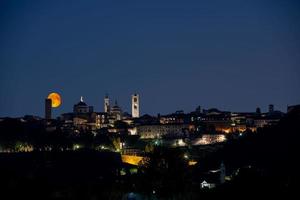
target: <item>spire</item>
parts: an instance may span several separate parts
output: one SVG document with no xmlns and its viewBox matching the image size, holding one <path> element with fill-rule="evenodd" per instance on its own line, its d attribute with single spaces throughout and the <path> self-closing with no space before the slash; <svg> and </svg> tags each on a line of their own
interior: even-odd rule
<svg viewBox="0 0 300 200">
<path fill-rule="evenodd" d="M 115 102 L 116 107 L 118 104 L 116 99 Z"/>
<path fill-rule="evenodd" d="M 109 113 L 110 111 L 110 100 L 108 96 L 108 93 L 106 93 L 104 97 L 104 112 Z"/>
<path fill-rule="evenodd" d="M 83 96 L 80 97 L 80 102 L 83 102 Z"/>
</svg>

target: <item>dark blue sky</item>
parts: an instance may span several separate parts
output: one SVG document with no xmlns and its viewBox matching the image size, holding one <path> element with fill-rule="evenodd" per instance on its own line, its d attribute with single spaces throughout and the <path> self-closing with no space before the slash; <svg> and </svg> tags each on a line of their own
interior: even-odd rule
<svg viewBox="0 0 300 200">
<path fill-rule="evenodd" d="M 25 114 L 44 115 L 44 99 L 48 93 L 55 91 L 62 95 L 63 103 L 61 107 L 55 110 L 54 114 L 71 111 L 73 104 L 78 102 L 81 94 L 89 105 L 94 105 L 97 111 L 103 111 L 103 96 L 107 91 L 113 99 L 117 99 L 124 110 L 130 111 L 130 96 L 134 91 L 141 94 L 141 112 L 150 114 L 167 113 L 181 109 L 191 112 L 198 104 L 205 108 L 215 107 L 226 110 L 239 111 L 254 111 L 258 105 L 265 112 L 269 103 L 275 104 L 276 108 L 285 111 L 287 104 L 300 104 L 300 5 L 298 1 L 266 0 L 236 1 L 232 0 L 182 1 L 139 1 L 96 1 L 23 1 L 1 0 L 0 5 L 0 116 L 21 116 Z"/>
</svg>

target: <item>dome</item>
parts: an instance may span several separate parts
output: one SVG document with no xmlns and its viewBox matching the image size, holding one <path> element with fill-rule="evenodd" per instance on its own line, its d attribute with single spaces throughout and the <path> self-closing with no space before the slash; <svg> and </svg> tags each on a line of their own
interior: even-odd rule
<svg viewBox="0 0 300 200">
<path fill-rule="evenodd" d="M 81 101 L 75 105 L 79 106 L 86 106 L 88 105 L 84 102 Z"/>
<path fill-rule="evenodd" d="M 116 100 L 115 103 L 115 104 L 111 109 L 112 112 L 121 112 L 121 109 L 118 105 Z"/>
<path fill-rule="evenodd" d="M 83 101 L 83 97 L 81 95 L 80 102 L 77 103 L 76 106 L 87 106 L 87 104 Z"/>
<path fill-rule="evenodd" d="M 113 106 L 111 110 L 114 111 L 120 111 L 122 109 L 118 106 L 116 105 L 114 106 Z"/>
</svg>

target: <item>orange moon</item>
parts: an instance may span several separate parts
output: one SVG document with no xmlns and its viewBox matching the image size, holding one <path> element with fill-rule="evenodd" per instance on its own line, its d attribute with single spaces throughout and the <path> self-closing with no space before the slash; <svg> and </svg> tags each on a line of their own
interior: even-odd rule
<svg viewBox="0 0 300 200">
<path fill-rule="evenodd" d="M 48 99 L 51 99 L 52 103 L 52 107 L 55 108 L 60 106 L 61 104 L 61 98 L 59 94 L 57 93 L 51 93 L 48 95 Z"/>
</svg>

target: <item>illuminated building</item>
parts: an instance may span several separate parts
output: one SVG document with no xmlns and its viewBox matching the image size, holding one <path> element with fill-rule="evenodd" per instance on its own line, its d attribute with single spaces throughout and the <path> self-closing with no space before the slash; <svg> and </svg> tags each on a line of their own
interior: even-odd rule
<svg viewBox="0 0 300 200">
<path fill-rule="evenodd" d="M 68 125 L 71 123 L 77 129 L 90 130 L 94 130 L 102 128 L 111 127 L 113 126 L 115 122 L 119 120 L 123 120 L 123 114 L 122 110 L 118 105 L 116 100 L 114 107 L 110 107 L 109 103 L 109 99 L 107 95 L 106 95 L 104 99 L 104 110 L 108 111 L 106 112 L 94 112 L 93 106 L 89 106 L 84 102 L 82 96 L 79 102 L 73 106 L 73 113 L 65 113 L 61 115 L 61 120 L 65 122 L 66 128 L 70 129 L 72 128 Z"/>
<path fill-rule="evenodd" d="M 144 125 L 159 124 L 159 120 L 158 118 L 160 117 L 151 116 L 147 114 L 144 115 L 138 118 L 134 118 L 134 122 L 135 124 Z"/>
<path fill-rule="evenodd" d="M 109 113 L 110 111 L 110 100 L 107 94 L 104 99 L 104 111 L 105 113 Z"/>
<path fill-rule="evenodd" d="M 134 94 L 133 96 L 132 94 L 132 117 L 134 118 L 138 118 L 140 116 L 139 111 L 139 96 L 138 94 Z"/>
<path fill-rule="evenodd" d="M 212 144 L 225 142 L 227 140 L 224 134 L 215 134 L 211 135 L 209 134 L 205 134 L 204 136 L 203 134 L 201 138 L 198 138 L 191 143 L 194 145 L 207 145 Z"/>
<path fill-rule="evenodd" d="M 274 105 L 270 104 L 268 108 L 269 108 L 268 112 L 266 113 L 262 113 L 258 115 L 253 115 L 253 116 L 248 118 L 249 124 L 257 128 L 261 128 L 266 126 L 273 125 L 279 122 L 282 117 L 284 117 L 285 114 L 280 111 L 278 111 L 274 110 Z"/>
<path fill-rule="evenodd" d="M 122 110 L 118 105 L 117 101 L 115 101 L 115 105 L 111 108 L 110 115 L 110 119 L 114 121 L 118 120 L 122 120 L 123 113 Z"/>
<path fill-rule="evenodd" d="M 181 124 L 188 123 L 190 122 L 190 118 L 189 115 L 183 113 L 185 112 L 182 111 L 176 111 L 175 113 L 167 115 L 161 116 L 159 118 L 160 123 L 163 124 Z"/>
<path fill-rule="evenodd" d="M 147 125 L 137 126 L 136 128 L 136 132 L 142 139 L 155 138 L 160 138 L 164 136 L 182 136 L 186 133 L 188 133 L 194 130 L 194 126 L 187 124 L 160 124 L 158 125 Z"/>
<path fill-rule="evenodd" d="M 73 128 L 77 129 L 90 130 L 95 130 L 103 127 L 107 127 L 103 124 L 107 123 L 107 114 L 105 113 L 97 113 L 93 111 L 93 106 L 89 106 L 84 102 L 82 97 L 81 97 L 79 102 L 73 106 L 73 113 L 65 113 L 60 116 L 61 121 L 64 121 L 63 128 L 65 129 L 72 130 Z"/>
<path fill-rule="evenodd" d="M 211 183 L 208 183 L 208 182 L 204 180 L 205 181 L 201 182 L 201 187 L 202 189 L 206 188 L 211 189 L 215 187 L 215 184 Z"/>
<path fill-rule="evenodd" d="M 203 173 L 200 179 L 201 180 L 200 183 L 201 188 L 204 189 L 204 188 L 211 189 L 217 186 L 225 183 L 226 179 L 226 171 L 224 163 L 222 162 L 219 168 L 215 170 L 210 170 L 207 172 Z"/>
<path fill-rule="evenodd" d="M 95 123 L 96 121 L 96 126 L 97 128 L 101 128 L 108 127 L 108 114 L 104 112 L 105 113 L 101 112 L 97 112 L 96 115 L 96 119 Z"/>
<path fill-rule="evenodd" d="M 92 106 L 88 106 L 83 100 L 83 97 L 81 97 L 80 100 L 80 102 L 74 105 L 73 108 L 73 112 L 77 114 L 80 114 L 89 113 L 93 112 L 93 108 Z"/>
<path fill-rule="evenodd" d="M 127 163 L 132 165 L 136 165 L 136 166 L 140 164 L 138 163 L 141 163 L 144 158 L 145 157 L 133 155 L 124 155 L 124 154 L 121 156 L 122 160 L 123 163 Z"/>
<path fill-rule="evenodd" d="M 45 119 L 47 120 L 51 119 L 52 105 L 52 100 L 47 98 L 46 100 L 45 98 Z"/>
<path fill-rule="evenodd" d="M 280 120 L 279 116 L 277 119 L 277 117 L 261 116 L 263 117 L 255 118 L 253 121 L 254 125 L 256 128 L 260 128 L 274 124 L 278 123 Z"/>
</svg>

